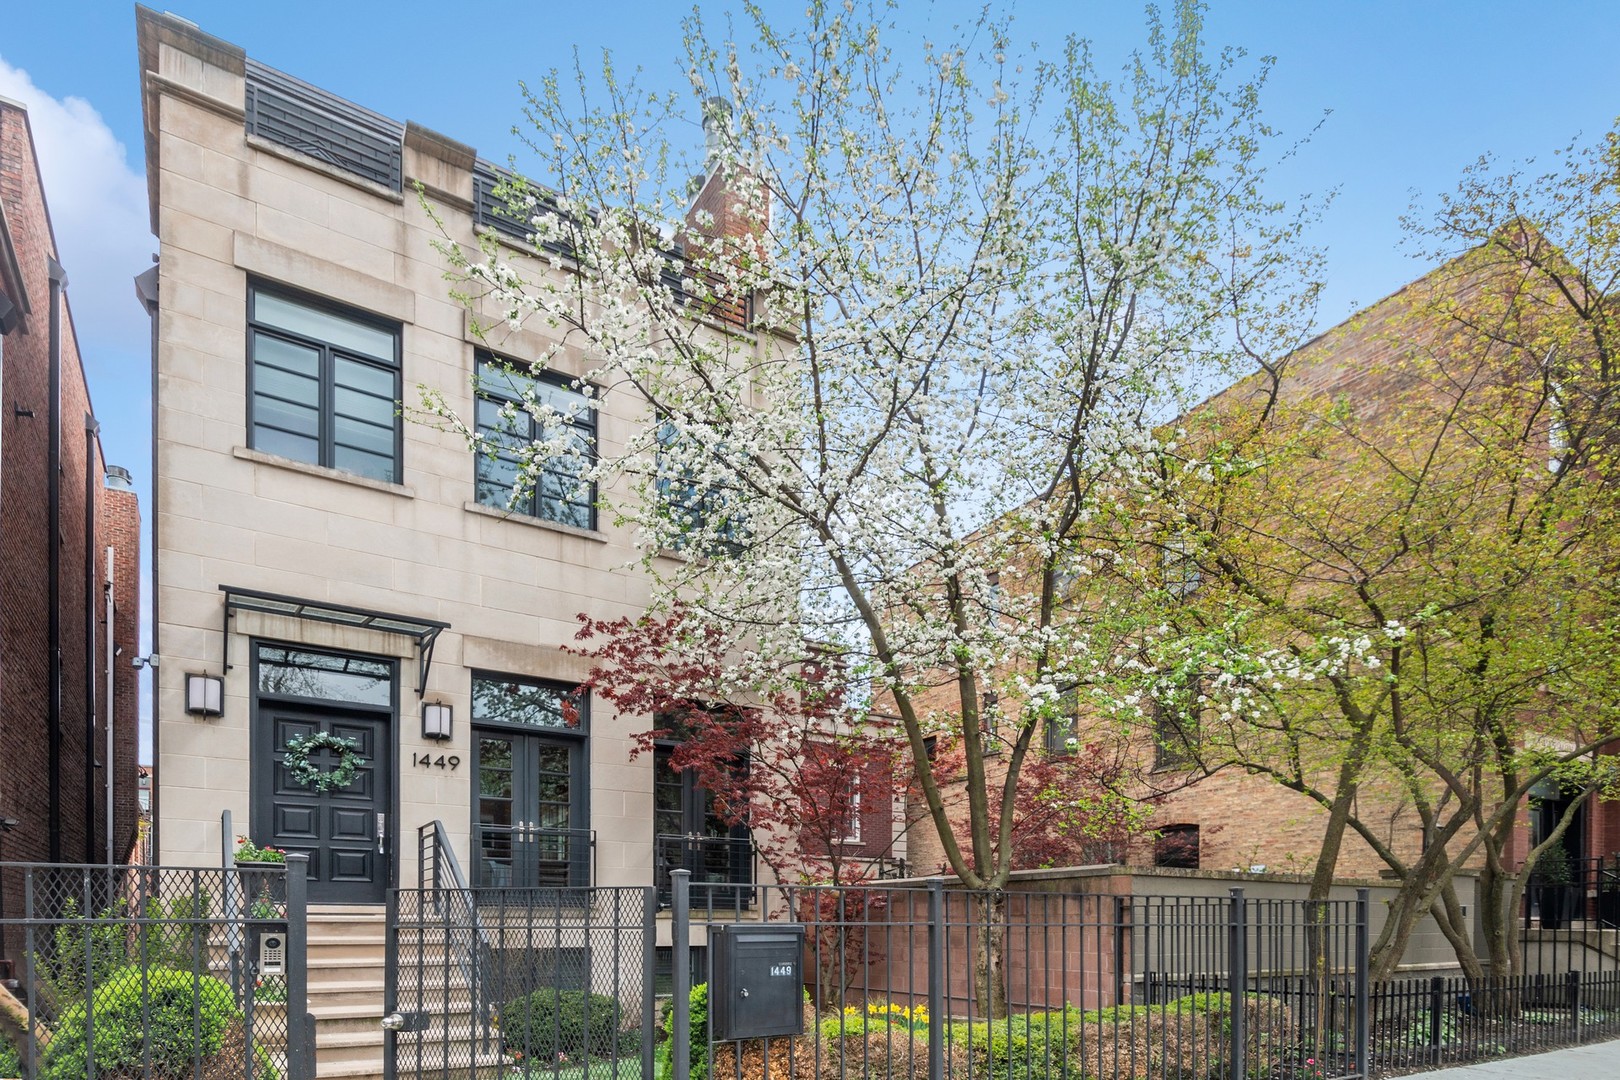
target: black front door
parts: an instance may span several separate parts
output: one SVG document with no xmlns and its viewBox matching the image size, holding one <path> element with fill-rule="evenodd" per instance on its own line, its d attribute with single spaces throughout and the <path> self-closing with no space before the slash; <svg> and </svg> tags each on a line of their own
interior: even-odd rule
<svg viewBox="0 0 1620 1080">
<path fill-rule="evenodd" d="M 309 856 L 309 901 L 317 903 L 382 903 L 391 879 L 390 815 L 391 811 L 393 666 L 391 662 L 259 644 L 256 657 L 258 698 L 254 715 L 250 816 L 251 836 L 256 842 Z M 288 741 L 323 732 L 352 742 L 360 761 L 352 781 L 322 791 L 297 779 L 286 764 Z M 318 748 L 308 753 L 308 763 L 325 774 L 338 767 L 341 759 L 337 750 Z"/>
</svg>

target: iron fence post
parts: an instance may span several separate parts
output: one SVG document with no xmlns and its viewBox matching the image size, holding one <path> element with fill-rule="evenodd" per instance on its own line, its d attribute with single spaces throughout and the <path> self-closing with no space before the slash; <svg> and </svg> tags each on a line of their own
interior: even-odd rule
<svg viewBox="0 0 1620 1080">
<path fill-rule="evenodd" d="M 642 975 L 643 997 L 643 1026 L 644 1036 L 641 1047 L 642 1076 L 650 1080 L 654 1075 L 654 1049 L 656 1034 L 655 970 L 657 893 L 656 887 L 650 886 L 643 890 L 643 966 Z"/>
<path fill-rule="evenodd" d="M 944 1080 L 944 1024 L 945 1010 L 943 981 L 945 961 L 944 888 L 943 878 L 935 877 L 928 881 L 927 978 L 927 991 L 929 1023 L 927 1028 L 928 1080 Z"/>
<path fill-rule="evenodd" d="M 385 919 L 385 953 L 383 1014 L 385 1018 L 398 1010 L 399 968 L 400 960 L 399 934 L 400 902 L 399 889 L 390 887 L 386 892 Z M 396 1039 L 392 1031 L 384 1028 L 383 1039 L 384 1075 L 392 1078 L 397 1075 Z M 417 892 L 417 912 L 420 919 L 423 891 L 420 887 Z"/>
<path fill-rule="evenodd" d="M 1113 941 L 1114 989 L 1113 1005 L 1119 1006 L 1130 1004 L 1124 999 L 1125 971 L 1125 936 L 1129 932 L 1126 926 L 1126 897 L 1116 895 L 1113 899 L 1114 914 Z M 1151 1004 L 1154 1000 L 1150 984 L 1146 989 L 1146 1001 Z"/>
<path fill-rule="evenodd" d="M 1434 976 L 1430 978 L 1429 991 L 1429 1022 L 1428 1057 L 1429 1063 L 1438 1063 L 1441 1056 L 1444 978 L 1440 976 Z"/>
<path fill-rule="evenodd" d="M 38 1045 L 36 1019 L 39 997 L 38 973 L 36 965 L 37 949 L 35 934 L 35 880 L 33 866 L 24 870 L 24 958 L 27 1013 L 26 1057 L 24 1062 L 29 1076 L 37 1075 L 42 1047 Z"/>
<path fill-rule="evenodd" d="M 288 1080 L 313 1080 L 315 1075 L 314 1022 L 307 1009 L 307 903 L 308 855 L 290 853 L 287 857 L 287 934 L 286 977 L 287 997 L 285 1013 L 288 1030 Z"/>
<path fill-rule="evenodd" d="M 690 1076 L 690 1019 L 689 1015 L 690 973 L 690 871 L 683 868 L 671 871 L 672 1002 L 671 1027 L 672 1072 L 674 1077 L 681 1078 Z"/>
<path fill-rule="evenodd" d="M 1571 1040 L 1578 1042 L 1580 1035 L 1581 983 L 1581 971 L 1572 969 L 1567 974 L 1567 996 L 1571 1028 Z"/>
<path fill-rule="evenodd" d="M 1247 914 L 1243 888 L 1235 887 L 1230 890 L 1228 934 L 1228 988 L 1230 1019 L 1230 1040 L 1228 1074 L 1229 1080 L 1244 1080 L 1246 1073 L 1245 1053 L 1246 1033 L 1245 1029 L 1244 998 L 1247 986 L 1247 959 L 1248 937 Z"/>
<path fill-rule="evenodd" d="M 1355 980 L 1354 984 L 1355 1002 L 1355 1059 L 1359 1077 L 1366 1078 L 1371 1075 L 1370 1048 L 1370 989 L 1369 985 L 1370 913 L 1370 889 L 1364 887 L 1356 889 L 1355 914 Z"/>
</svg>

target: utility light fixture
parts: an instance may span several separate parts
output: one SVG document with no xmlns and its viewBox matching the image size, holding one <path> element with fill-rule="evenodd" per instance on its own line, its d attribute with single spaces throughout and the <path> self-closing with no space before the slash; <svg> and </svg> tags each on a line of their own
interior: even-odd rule
<svg viewBox="0 0 1620 1080">
<path fill-rule="evenodd" d="M 194 715 L 218 717 L 223 714 L 223 677 L 201 673 L 188 673 L 186 677 L 186 711 Z"/>
<path fill-rule="evenodd" d="M 423 705 L 422 720 L 422 734 L 425 739 L 444 741 L 452 739 L 453 723 L 453 710 L 451 705 L 440 702 L 430 702 Z"/>
</svg>

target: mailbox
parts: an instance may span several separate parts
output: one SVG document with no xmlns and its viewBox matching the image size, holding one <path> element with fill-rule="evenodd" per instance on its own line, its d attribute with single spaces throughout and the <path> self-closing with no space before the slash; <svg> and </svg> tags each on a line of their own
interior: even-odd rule
<svg viewBox="0 0 1620 1080">
<path fill-rule="evenodd" d="M 802 924 L 716 924 L 710 927 L 712 978 L 709 1007 L 715 1040 L 727 1041 L 803 1034 L 804 977 L 803 968 L 805 929 Z"/>
</svg>

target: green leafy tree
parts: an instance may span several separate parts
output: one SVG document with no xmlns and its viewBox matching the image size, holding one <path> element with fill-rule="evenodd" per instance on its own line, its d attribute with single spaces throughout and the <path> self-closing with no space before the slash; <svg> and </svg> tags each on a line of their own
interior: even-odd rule
<svg viewBox="0 0 1620 1080">
<path fill-rule="evenodd" d="M 1620 585 L 1615 538 L 1620 512 L 1613 448 L 1612 299 L 1603 293 L 1620 268 L 1608 141 L 1562 173 L 1537 179 L 1473 172 L 1425 235 L 1451 244 L 1452 261 L 1319 343 L 1262 365 L 1262 371 L 1192 414 L 1159 455 L 1156 528 L 1196 570 L 1196 589 L 1165 598 L 1165 633 L 1149 645 L 1142 692 L 1165 699 L 1191 694 L 1202 717 L 1199 765 L 1259 772 L 1315 801 L 1328 813 L 1311 895 L 1326 897 L 1348 831 L 1360 837 L 1402 882 L 1374 951 L 1375 978 L 1393 973 L 1419 920 L 1432 915 L 1469 977 L 1515 974 L 1521 957 L 1515 920 L 1528 867 L 1560 840 L 1579 804 L 1620 787 L 1607 744 L 1620 736 Z M 1513 834 L 1528 797 L 1550 785 L 1571 796 L 1570 808 L 1552 833 L 1518 859 Z M 1476 869 L 1484 956 L 1477 955 L 1454 884 L 1463 869 Z M 1420 832 L 1403 843 L 1377 817 L 1396 798 L 1412 807 Z"/>
</svg>

